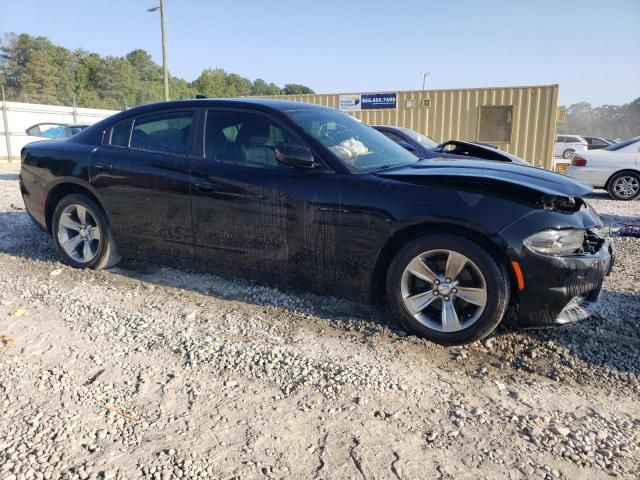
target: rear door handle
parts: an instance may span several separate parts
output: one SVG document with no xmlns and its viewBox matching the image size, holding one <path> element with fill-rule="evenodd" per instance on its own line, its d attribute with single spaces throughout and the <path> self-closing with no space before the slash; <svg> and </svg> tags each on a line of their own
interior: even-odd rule
<svg viewBox="0 0 640 480">
<path fill-rule="evenodd" d="M 98 170 L 105 170 L 112 169 L 113 167 L 113 165 L 109 163 L 99 162 L 95 164 L 95 168 Z"/>
</svg>

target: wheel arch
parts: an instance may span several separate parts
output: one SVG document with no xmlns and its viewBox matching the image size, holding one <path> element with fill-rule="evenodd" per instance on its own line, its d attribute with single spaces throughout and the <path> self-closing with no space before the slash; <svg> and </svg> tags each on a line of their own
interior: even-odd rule
<svg viewBox="0 0 640 480">
<path fill-rule="evenodd" d="M 51 233 L 52 229 L 52 224 L 53 214 L 57 205 L 61 199 L 70 194 L 76 193 L 85 195 L 95 202 L 103 211 L 106 216 L 106 212 L 102 204 L 95 193 L 84 184 L 71 180 L 65 180 L 58 183 L 48 191 L 45 201 L 44 210 L 47 230 Z"/>
<path fill-rule="evenodd" d="M 429 222 L 407 226 L 397 231 L 389 238 L 380 251 L 376 260 L 371 283 L 371 298 L 374 303 L 381 303 L 386 296 L 386 276 L 393 259 L 401 248 L 408 243 L 424 235 L 440 233 L 457 235 L 477 243 L 489 253 L 503 269 L 509 281 L 508 287 L 511 293 L 516 291 L 517 281 L 508 257 L 498 246 L 483 233 L 471 227 L 464 227 L 459 225 L 446 223 L 433 223 Z"/>
<path fill-rule="evenodd" d="M 608 178 L 605 183 L 604 188 L 608 190 L 611 180 L 617 175 L 623 173 L 630 173 L 634 174 L 639 177 L 640 177 L 640 170 L 632 168 L 625 168 L 618 170 L 611 174 Z"/>
</svg>

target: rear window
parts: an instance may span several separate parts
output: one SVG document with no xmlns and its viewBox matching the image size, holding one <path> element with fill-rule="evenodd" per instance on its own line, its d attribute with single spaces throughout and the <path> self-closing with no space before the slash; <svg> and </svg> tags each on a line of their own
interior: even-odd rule
<svg viewBox="0 0 640 480">
<path fill-rule="evenodd" d="M 640 136 L 636 137 L 634 137 L 620 142 L 612 145 L 604 149 L 610 151 L 615 151 L 628 146 L 634 143 L 639 142 L 640 142 Z"/>
<path fill-rule="evenodd" d="M 111 139 L 110 144 L 116 146 L 127 147 L 129 144 L 129 138 L 131 127 L 131 120 L 123 122 L 113 127 L 111 135 Z"/>
</svg>

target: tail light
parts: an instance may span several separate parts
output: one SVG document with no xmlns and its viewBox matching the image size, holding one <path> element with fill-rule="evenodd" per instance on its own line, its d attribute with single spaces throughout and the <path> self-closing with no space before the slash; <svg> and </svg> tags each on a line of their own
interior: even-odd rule
<svg viewBox="0 0 640 480">
<path fill-rule="evenodd" d="M 587 165 L 587 160 L 579 156 L 574 156 L 574 157 L 571 164 L 573 166 L 578 166 L 583 167 Z"/>
</svg>

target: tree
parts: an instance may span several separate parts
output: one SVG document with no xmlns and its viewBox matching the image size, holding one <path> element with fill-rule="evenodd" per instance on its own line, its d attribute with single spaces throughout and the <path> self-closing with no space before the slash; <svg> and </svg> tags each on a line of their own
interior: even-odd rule
<svg viewBox="0 0 640 480">
<path fill-rule="evenodd" d="M 162 68 L 154 62 L 150 54 L 142 49 L 134 49 L 122 57 L 111 56 L 105 57 L 81 49 L 73 51 L 53 44 L 46 37 L 36 37 L 26 34 L 6 34 L 0 43 L 0 82 L 8 87 L 9 99 L 69 105 L 75 100 L 78 106 L 117 109 L 163 100 Z M 219 68 L 207 68 L 191 84 L 183 79 L 169 76 L 171 94 L 174 99 L 192 98 L 197 92 L 213 97 L 260 95 L 279 95 L 285 90 L 260 78 L 254 81 Z M 285 89 L 289 94 L 312 93 L 311 89 L 303 85 L 289 84 Z"/>
<path fill-rule="evenodd" d="M 304 85 L 298 84 L 285 84 L 284 88 L 282 93 L 286 95 L 294 95 L 313 94 L 315 93 L 312 89 Z"/>
<path fill-rule="evenodd" d="M 193 83 L 192 86 L 196 93 L 212 97 L 227 97 L 226 92 L 225 77 L 226 73 L 223 69 L 205 69 Z"/>
<path fill-rule="evenodd" d="M 627 104 L 621 105 L 604 105 L 594 108 L 590 103 L 584 102 L 573 104 L 566 108 L 567 118 L 565 123 L 558 124 L 558 133 L 574 133 L 612 138 L 625 138 L 640 135 L 640 97 Z"/>
<path fill-rule="evenodd" d="M 282 89 L 273 83 L 268 83 L 264 80 L 259 78 L 254 81 L 251 87 L 250 95 L 257 96 L 269 96 L 278 95 L 282 94 Z"/>
<path fill-rule="evenodd" d="M 268 95 L 268 85 L 266 81 L 262 79 L 258 78 L 252 83 L 250 91 L 250 95 L 257 96 L 263 96 Z"/>
</svg>

